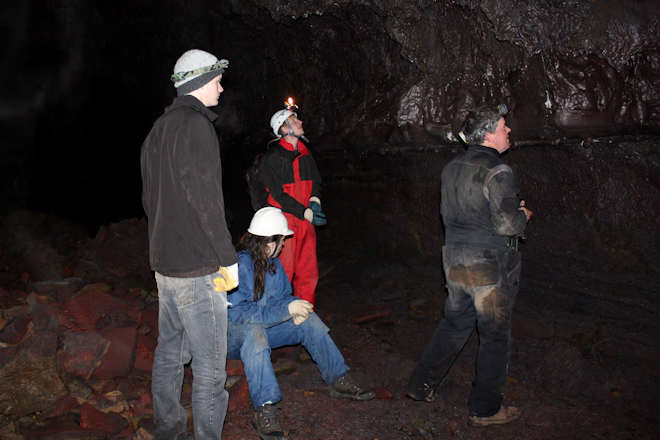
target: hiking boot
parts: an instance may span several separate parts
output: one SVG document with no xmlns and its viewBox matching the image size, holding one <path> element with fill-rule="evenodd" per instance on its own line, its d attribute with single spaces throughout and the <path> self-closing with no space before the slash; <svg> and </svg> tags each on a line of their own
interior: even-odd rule
<svg viewBox="0 0 660 440">
<path fill-rule="evenodd" d="M 327 387 L 327 392 L 330 397 L 335 399 L 348 398 L 358 401 L 364 401 L 373 399 L 376 393 L 372 390 L 366 391 L 359 387 L 356 381 L 347 373 Z"/>
<path fill-rule="evenodd" d="M 422 401 L 430 403 L 435 401 L 437 399 L 437 395 L 435 389 L 431 388 L 428 384 L 424 383 L 420 388 L 415 389 L 409 384 L 406 392 L 406 396 L 416 401 Z"/>
<path fill-rule="evenodd" d="M 275 405 L 266 404 L 257 409 L 251 422 L 263 440 L 286 440 L 287 436 L 285 435 L 281 425 L 281 418 L 279 410 Z"/>
<path fill-rule="evenodd" d="M 480 417 L 468 416 L 468 425 L 474 427 L 486 427 L 492 425 L 502 425 L 510 423 L 518 419 L 520 415 L 520 411 L 514 407 L 506 407 L 502 405 L 499 411 L 494 415 L 487 417 Z"/>
</svg>

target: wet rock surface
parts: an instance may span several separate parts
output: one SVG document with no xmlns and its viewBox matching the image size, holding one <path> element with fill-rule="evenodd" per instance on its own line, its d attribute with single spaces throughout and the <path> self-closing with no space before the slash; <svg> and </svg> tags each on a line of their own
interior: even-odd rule
<svg viewBox="0 0 660 440">
<path fill-rule="evenodd" d="M 573 138 L 589 143 L 605 135 L 657 136 L 660 131 L 660 2 L 649 0 L 562 0 L 558 1 L 444 0 L 341 0 L 198 2 L 126 2 L 120 7 L 102 0 L 70 3 L 15 2 L 5 8 L 6 35 L 4 107 L 0 120 L 5 138 L 0 174 L 0 200 L 5 214 L 25 206 L 34 211 L 54 211 L 83 223 L 104 224 L 141 216 L 139 171 L 136 154 L 151 125 L 175 95 L 169 77 L 176 58 L 187 49 L 198 46 L 230 60 L 216 123 L 225 160 L 237 165 L 225 170 L 230 180 L 242 183 L 244 171 L 270 139 L 269 119 L 289 95 L 297 101 L 307 136 L 319 151 L 406 151 L 412 143 L 418 147 L 455 146 L 466 113 L 481 103 L 507 103 L 514 141 L 556 144 Z M 79 198 L 86 198 L 92 209 L 79 210 Z"/>
<path fill-rule="evenodd" d="M 439 170 L 456 152 L 445 149 L 347 156 L 348 168 L 334 155 L 319 160 L 326 181 L 324 205 L 329 225 L 319 230 L 320 278 L 316 311 L 328 325 L 357 382 L 376 391 L 378 397 L 369 403 L 329 399 L 315 364 L 299 349 L 278 350 L 272 354 L 284 398 L 280 405 L 289 438 L 310 439 L 494 438 L 561 439 L 656 438 L 660 425 L 655 408 L 660 385 L 660 348 L 657 286 L 660 281 L 660 249 L 653 220 L 658 206 L 632 211 L 625 207 L 643 204 L 643 196 L 657 192 L 657 155 L 652 144 L 635 142 L 601 149 L 574 145 L 540 149 L 532 147 L 512 150 L 507 159 L 516 172 L 526 200 L 536 215 L 529 227 L 523 251 L 523 278 L 513 317 L 514 344 L 504 401 L 523 411 L 520 420 L 508 426 L 483 429 L 467 427 L 467 406 L 479 336 L 474 333 L 439 388 L 436 403 L 415 402 L 403 396 L 407 379 L 440 320 L 446 296 L 440 258 L 442 233 L 437 204 Z M 133 219 L 102 227 L 93 240 L 79 227 L 55 216 L 17 211 L 3 220 L 0 253 L 0 303 L 3 309 L 0 324 L 0 382 L 1 434 L 3 439 L 54 438 L 150 438 L 153 434 L 149 376 L 157 332 L 157 292 L 148 266 L 145 222 Z M 230 406 L 222 437 L 229 439 L 258 438 L 250 423 L 253 412 L 240 362 L 228 363 Z M 181 399 L 190 415 L 192 373 L 188 367 Z M 609 192 L 605 165 L 616 160 L 618 173 Z M 246 227 L 243 215 L 234 215 L 233 235 Z"/>
</svg>

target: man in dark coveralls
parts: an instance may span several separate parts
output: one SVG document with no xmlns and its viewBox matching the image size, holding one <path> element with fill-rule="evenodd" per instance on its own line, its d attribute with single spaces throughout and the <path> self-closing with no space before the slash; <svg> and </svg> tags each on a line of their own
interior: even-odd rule
<svg viewBox="0 0 660 440">
<path fill-rule="evenodd" d="M 407 389 L 407 396 L 415 400 L 431 402 L 436 399 L 436 389 L 470 336 L 476 323 L 479 336 L 479 345 L 474 383 L 468 402 L 468 425 L 478 427 L 506 424 L 516 420 L 521 412 L 516 408 L 502 405 L 511 347 L 511 315 L 519 285 L 521 265 L 520 253 L 517 249 L 518 241 L 532 215 L 518 195 L 518 189 L 511 169 L 499 156 L 510 148 L 509 131 L 500 108 L 483 106 L 473 111 L 468 116 L 461 135 L 468 145 L 467 150 L 452 160 L 443 170 L 441 178 L 441 212 L 445 229 L 445 245 L 443 249 L 443 264 L 448 290 L 444 316 L 425 351 L 421 361 L 411 374 Z"/>
</svg>

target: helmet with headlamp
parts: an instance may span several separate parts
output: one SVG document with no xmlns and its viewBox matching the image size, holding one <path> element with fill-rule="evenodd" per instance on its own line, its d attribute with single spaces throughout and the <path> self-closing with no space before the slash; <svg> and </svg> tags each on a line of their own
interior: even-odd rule
<svg viewBox="0 0 660 440">
<path fill-rule="evenodd" d="M 288 121 L 289 117 L 293 115 L 297 117 L 298 107 L 290 96 L 285 103 L 285 108 L 276 112 L 271 118 L 270 124 L 273 134 L 278 138 L 284 137 L 283 136 L 280 131 L 281 127 L 286 124 L 289 130 L 288 135 L 294 136 L 302 139 L 308 141 L 304 135 L 299 136 L 295 134 L 291 126 Z"/>
</svg>

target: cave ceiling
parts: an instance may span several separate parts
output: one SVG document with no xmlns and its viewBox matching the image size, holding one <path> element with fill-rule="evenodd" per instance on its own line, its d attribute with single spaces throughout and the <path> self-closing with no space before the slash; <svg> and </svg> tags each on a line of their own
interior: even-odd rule
<svg viewBox="0 0 660 440">
<path fill-rule="evenodd" d="M 34 107 L 84 93 L 78 77 L 93 78 L 124 94 L 153 119 L 174 95 L 167 77 L 177 57 L 188 48 L 203 48 L 231 61 L 224 79 L 226 92 L 216 111 L 220 114 L 219 131 L 257 142 L 268 137 L 268 119 L 288 95 L 296 98 L 307 132 L 327 148 L 350 145 L 361 148 L 406 144 L 433 145 L 453 143 L 467 112 L 481 103 L 507 103 L 515 142 L 558 141 L 574 138 L 588 139 L 605 135 L 657 135 L 660 130 L 660 2 L 648 0 L 303 0 L 131 1 L 62 0 L 18 2 L 3 12 L 6 23 L 5 90 L 17 108 Z M 11 90 L 7 89 L 8 70 L 28 70 L 38 62 L 40 68 L 13 82 Z"/>
</svg>

